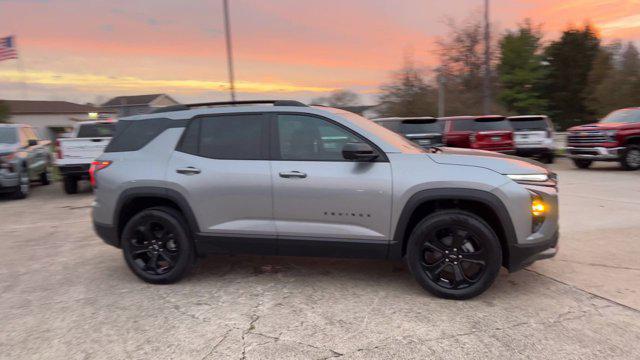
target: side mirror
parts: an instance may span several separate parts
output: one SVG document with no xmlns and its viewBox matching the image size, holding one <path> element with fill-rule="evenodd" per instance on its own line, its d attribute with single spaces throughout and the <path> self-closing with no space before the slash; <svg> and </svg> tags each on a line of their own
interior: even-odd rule
<svg viewBox="0 0 640 360">
<path fill-rule="evenodd" d="M 29 147 L 36 146 L 38 145 L 38 141 L 34 139 L 29 139 L 28 141 L 28 145 Z"/>
<path fill-rule="evenodd" d="M 359 161 L 372 161 L 376 159 L 379 155 L 370 145 L 366 143 L 355 142 L 346 143 L 343 147 L 342 152 L 343 157 L 348 160 Z"/>
</svg>

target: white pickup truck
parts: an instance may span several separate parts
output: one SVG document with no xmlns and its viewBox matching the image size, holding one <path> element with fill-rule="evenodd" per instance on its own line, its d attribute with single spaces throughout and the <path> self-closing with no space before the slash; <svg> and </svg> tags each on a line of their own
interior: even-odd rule
<svg viewBox="0 0 640 360">
<path fill-rule="evenodd" d="M 115 131 L 116 122 L 112 120 L 104 121 L 89 121 L 78 123 L 75 127 L 70 137 L 60 138 L 56 141 L 57 153 L 57 158 L 55 163 L 63 180 L 64 191 L 68 194 L 73 194 L 77 192 L 79 179 L 89 179 L 89 171 L 91 164 L 104 150 L 109 143 Z"/>
</svg>

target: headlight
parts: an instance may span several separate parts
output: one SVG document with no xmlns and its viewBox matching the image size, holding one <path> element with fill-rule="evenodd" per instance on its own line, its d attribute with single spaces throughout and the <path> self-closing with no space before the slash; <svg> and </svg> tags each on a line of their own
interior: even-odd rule
<svg viewBox="0 0 640 360">
<path fill-rule="evenodd" d="M 549 176 L 546 174 L 508 174 L 509 175 L 505 175 L 516 182 L 544 182 L 549 180 Z"/>
<path fill-rule="evenodd" d="M 611 141 L 615 141 L 617 139 L 615 139 L 617 134 L 617 130 L 608 130 L 604 132 L 606 136 L 609 137 L 610 142 Z"/>
</svg>

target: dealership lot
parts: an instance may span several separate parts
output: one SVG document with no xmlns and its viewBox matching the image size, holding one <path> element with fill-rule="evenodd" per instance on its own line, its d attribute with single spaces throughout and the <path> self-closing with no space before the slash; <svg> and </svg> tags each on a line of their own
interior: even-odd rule
<svg viewBox="0 0 640 360">
<path fill-rule="evenodd" d="M 102 243 L 93 233 L 89 216 L 92 196 L 88 191 L 74 196 L 64 195 L 59 184 L 34 188 L 27 201 L 0 200 L 2 227 L 0 259 L 0 358 L 146 358 L 157 357 L 193 359 L 258 358 L 493 358 L 504 356 L 519 358 L 637 358 L 640 346 L 640 172 L 624 172 L 615 164 L 596 164 L 592 170 L 577 170 L 564 158 L 553 166 L 560 176 L 561 214 L 560 252 L 556 258 L 537 263 L 526 270 L 509 275 L 503 272 L 490 291 L 469 301 L 447 301 L 430 296 L 419 287 L 401 263 L 379 261 L 249 256 L 211 256 L 200 261 L 192 275 L 176 285 L 156 286 L 141 282 L 127 269 L 119 251 Z"/>
</svg>

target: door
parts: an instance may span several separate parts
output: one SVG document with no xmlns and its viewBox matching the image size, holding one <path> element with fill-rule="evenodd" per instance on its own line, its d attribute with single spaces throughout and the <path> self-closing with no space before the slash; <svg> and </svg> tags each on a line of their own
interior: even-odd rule
<svg viewBox="0 0 640 360">
<path fill-rule="evenodd" d="M 355 162 L 345 160 L 342 156 L 342 148 L 345 143 L 367 141 L 358 135 L 328 119 L 306 114 L 278 114 L 272 120 L 272 170 L 274 215 L 281 252 L 287 239 L 297 242 L 308 240 L 355 242 L 361 241 L 387 245 L 390 237 L 391 199 L 391 169 L 383 153 L 375 162 Z"/>
<path fill-rule="evenodd" d="M 199 117 L 192 120 L 187 127 L 177 148 L 173 153 L 168 163 L 166 178 L 170 185 L 185 197 L 196 218 L 201 235 L 215 242 L 215 246 L 223 248 L 237 247 L 258 252 L 267 253 L 276 251 L 276 232 L 272 213 L 271 172 L 268 158 L 268 119 L 261 114 L 242 114 Z M 245 242 L 255 242 L 255 246 L 249 245 Z"/>
</svg>

